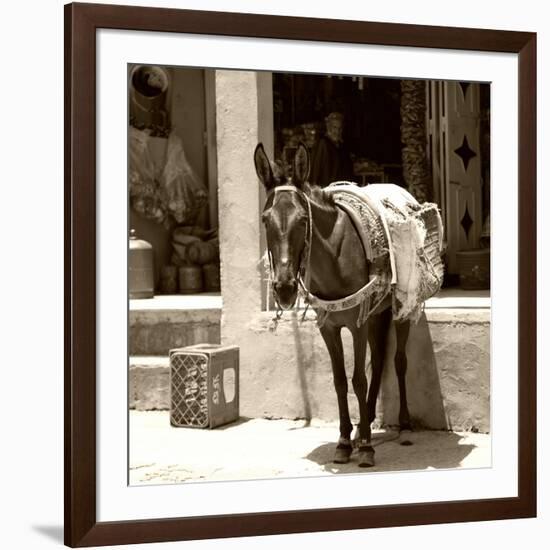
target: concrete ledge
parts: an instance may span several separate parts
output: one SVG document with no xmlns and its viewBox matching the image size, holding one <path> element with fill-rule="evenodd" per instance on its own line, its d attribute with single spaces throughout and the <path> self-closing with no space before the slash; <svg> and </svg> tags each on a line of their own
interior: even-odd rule
<svg viewBox="0 0 550 550">
<path fill-rule="evenodd" d="M 469 430 L 487 433 L 490 429 L 490 300 L 487 292 L 467 297 L 463 291 L 445 291 L 428 301 L 421 321 L 412 327 L 407 352 L 409 362 L 407 381 L 409 410 L 417 426 L 435 429 Z M 251 417 L 280 418 L 316 418 L 333 421 L 338 415 L 329 357 L 316 325 L 314 311 L 309 311 L 304 322 L 300 323 L 301 313 L 287 312 L 279 322 L 277 330 L 273 331 L 273 312 L 259 312 L 248 317 L 236 335 L 226 330 L 224 337 L 227 343 L 239 345 L 241 350 L 241 414 Z M 167 354 L 170 349 L 202 342 L 219 343 L 222 305 L 220 295 L 180 296 L 160 296 L 150 300 L 132 300 L 130 314 L 130 407 L 139 410 L 169 409 L 169 379 Z M 379 425 L 397 424 L 399 397 L 393 365 L 394 336 L 392 332 L 377 413 Z M 348 378 L 353 372 L 351 336 L 345 330 L 343 336 Z M 352 416 L 357 419 L 356 399 L 350 384 L 349 401 Z"/>
<path fill-rule="evenodd" d="M 220 343 L 221 296 L 214 294 L 206 294 L 191 296 L 158 296 L 149 300 L 130 300 L 129 323 L 130 327 L 129 342 L 129 355 L 167 355 L 170 349 L 204 342 L 211 343 Z"/>
<path fill-rule="evenodd" d="M 427 309 L 417 325 L 412 326 L 407 350 L 408 364 L 407 381 L 408 403 L 413 422 L 419 428 L 490 432 L 490 309 Z M 315 314 L 308 312 L 304 322 L 300 323 L 298 315 L 289 312 L 279 323 L 276 331 L 271 331 L 273 314 L 266 312 L 253 317 L 245 327 L 234 333 L 225 330 L 223 336 L 225 342 L 239 344 L 241 351 L 241 414 L 251 417 L 284 418 L 317 418 L 331 421 L 339 417 L 329 356 L 315 323 Z M 395 335 L 393 329 L 390 334 L 386 363 L 377 410 L 377 420 L 380 425 L 394 425 L 398 424 L 399 396 L 393 361 L 395 350 Z M 352 388 L 353 357 L 351 335 L 344 330 L 343 335 L 346 369 L 349 382 L 348 399 L 352 418 L 358 419 L 357 403 Z"/>
<path fill-rule="evenodd" d="M 425 312 L 424 311 L 426 319 L 430 324 L 435 323 L 441 323 L 457 325 L 463 324 L 472 325 L 490 325 L 491 315 L 490 309 L 473 309 L 451 308 L 444 308 L 440 309 L 436 308 L 430 308 L 426 307 Z"/>
<path fill-rule="evenodd" d="M 222 308 L 222 298 L 220 293 L 209 292 L 189 295 L 182 294 L 172 295 L 157 295 L 149 299 L 133 299 L 129 300 L 129 311 L 175 311 L 198 310 L 218 310 Z"/>
<path fill-rule="evenodd" d="M 417 427 L 485 432 L 490 432 L 490 310 L 430 310 L 411 330 L 407 352 L 409 363 L 407 376 L 408 404 L 413 421 Z M 329 357 L 314 320 L 315 316 L 308 313 L 304 324 L 289 315 L 281 320 L 275 333 L 270 330 L 272 314 L 266 312 L 258 316 L 249 326 L 249 338 L 236 342 L 241 348 L 241 414 L 250 417 L 279 418 L 317 418 L 334 422 L 338 415 Z M 140 410 L 169 409 L 169 369 L 167 357 L 138 357 L 131 357 L 129 370 L 130 408 Z M 396 425 L 399 409 L 399 396 L 393 362 L 395 343 L 392 330 L 377 412 L 378 425 Z M 353 373 L 351 336 L 345 330 L 343 335 L 348 379 Z M 357 403 L 350 384 L 348 399 L 352 416 L 358 420 Z"/>
<path fill-rule="evenodd" d="M 442 308 L 451 309 L 490 309 L 491 301 L 489 290 L 463 290 L 459 288 L 444 288 L 431 298 L 426 301 L 426 309 Z"/>
<path fill-rule="evenodd" d="M 129 347 L 130 355 L 166 355 L 170 349 L 203 342 L 212 343 L 220 343 L 221 339 L 220 327 L 222 312 L 222 296 L 216 293 L 205 293 L 197 295 L 156 296 L 152 299 L 138 300 L 130 300 L 129 322 L 130 326 Z M 470 293 L 458 290 L 445 290 L 426 303 L 425 313 L 429 323 L 486 324 L 490 323 L 490 299 L 485 291 Z M 262 312 L 255 316 L 255 325 L 250 327 L 255 331 L 262 331 L 270 328 L 273 312 Z M 315 313 L 309 310 L 306 320 L 315 322 Z M 289 322 L 290 314 L 286 314 L 281 323 Z"/>
<path fill-rule="evenodd" d="M 169 375 L 169 361 L 168 357 L 150 357 L 136 356 L 130 357 L 129 368 L 129 408 L 142 411 L 147 410 L 167 410 L 170 406 Z"/>
</svg>

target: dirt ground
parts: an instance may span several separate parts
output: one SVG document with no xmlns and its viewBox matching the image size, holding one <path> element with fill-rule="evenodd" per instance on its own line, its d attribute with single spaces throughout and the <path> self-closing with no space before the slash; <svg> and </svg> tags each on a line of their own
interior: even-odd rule
<svg viewBox="0 0 550 550">
<path fill-rule="evenodd" d="M 366 469 L 358 467 L 355 452 L 347 465 L 332 464 L 333 453 L 338 434 L 337 424 L 318 421 L 290 420 L 242 419 L 234 423 L 211 430 L 170 427 L 168 411 L 148 412 L 130 411 L 130 484 L 135 485 L 224 480 L 256 479 L 415 470 L 489 467 L 491 463 L 491 438 L 488 434 L 433 431 L 412 432 L 404 436 L 412 445 L 401 445 L 398 432 L 377 430 L 372 437 L 375 450 L 376 466 Z"/>
</svg>

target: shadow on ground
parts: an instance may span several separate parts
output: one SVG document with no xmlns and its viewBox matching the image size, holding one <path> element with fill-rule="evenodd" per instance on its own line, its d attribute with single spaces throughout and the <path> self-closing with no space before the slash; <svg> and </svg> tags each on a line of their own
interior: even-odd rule
<svg viewBox="0 0 550 550">
<path fill-rule="evenodd" d="M 410 445 L 401 445 L 397 433 L 387 432 L 373 435 L 373 445 L 375 449 L 376 466 L 369 468 L 360 468 L 357 463 L 357 451 L 354 451 L 348 464 L 336 464 L 332 462 L 336 443 L 325 443 L 312 450 L 305 458 L 321 466 L 326 472 L 335 473 L 381 472 L 412 470 L 441 469 L 451 469 L 461 467 L 463 460 L 475 449 L 475 445 L 459 443 L 463 439 L 460 435 L 450 432 L 414 432 L 409 439 L 414 443 Z"/>
<path fill-rule="evenodd" d="M 223 431 L 238 427 L 248 422 L 253 419 L 249 417 L 240 416 L 238 419 L 230 423 L 215 427 L 216 431 Z"/>
</svg>

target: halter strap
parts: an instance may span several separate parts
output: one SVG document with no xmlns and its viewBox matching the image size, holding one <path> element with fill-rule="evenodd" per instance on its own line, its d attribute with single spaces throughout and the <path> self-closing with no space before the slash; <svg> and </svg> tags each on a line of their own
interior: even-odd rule
<svg viewBox="0 0 550 550">
<path fill-rule="evenodd" d="M 364 323 L 370 312 L 380 304 L 387 294 L 386 291 L 374 306 L 370 302 L 370 297 L 376 289 L 378 280 L 377 276 L 371 277 L 366 284 L 354 293 L 346 297 L 334 300 L 324 300 L 319 298 L 309 291 L 311 276 L 310 264 L 312 244 L 313 224 L 311 205 L 309 197 L 300 189 L 293 185 L 281 185 L 273 189 L 269 195 L 283 191 L 293 192 L 304 198 L 307 205 L 307 212 L 308 220 L 305 243 L 306 249 L 306 261 L 304 266 L 302 257 L 298 271 L 298 281 L 305 298 L 306 305 L 321 309 L 324 313 L 320 318 L 325 319 L 327 314 L 331 312 L 341 311 L 354 308 L 359 305 L 361 306 L 357 322 L 358 326 Z M 271 271 L 273 275 L 273 263 L 270 251 L 268 250 Z M 276 295 L 275 297 L 278 306 L 278 299 Z M 277 318 L 281 317 L 278 313 Z"/>
<path fill-rule="evenodd" d="M 275 194 L 282 191 L 287 191 L 296 193 L 305 200 L 307 207 L 307 217 L 308 217 L 305 241 L 306 251 L 306 257 L 305 266 L 303 263 L 303 256 L 301 259 L 298 271 L 298 281 L 304 291 L 306 296 L 309 294 L 308 289 L 310 285 L 311 272 L 310 271 L 310 263 L 312 243 L 313 223 L 311 207 L 311 204 L 309 199 L 305 192 L 293 185 L 280 185 L 282 186 L 275 187 L 273 191 Z"/>
<path fill-rule="evenodd" d="M 302 190 L 297 187 L 293 185 L 279 185 L 281 186 L 276 186 L 272 191 L 272 192 L 287 191 L 296 192 L 296 193 L 305 195 L 305 194 Z"/>
</svg>

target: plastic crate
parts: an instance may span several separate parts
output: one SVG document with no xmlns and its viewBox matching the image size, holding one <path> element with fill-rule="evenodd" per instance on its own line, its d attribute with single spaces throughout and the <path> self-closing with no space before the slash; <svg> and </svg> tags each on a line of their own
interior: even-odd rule
<svg viewBox="0 0 550 550">
<path fill-rule="evenodd" d="M 239 417 L 239 348 L 235 346 L 225 346 L 213 344 L 199 344 L 170 350 L 170 422 L 172 426 L 179 427 L 212 428 L 234 421 Z"/>
</svg>

